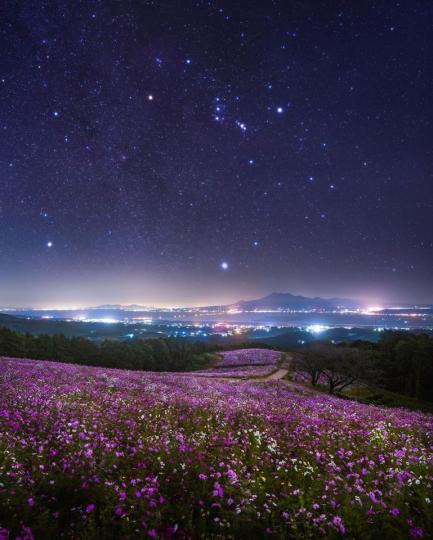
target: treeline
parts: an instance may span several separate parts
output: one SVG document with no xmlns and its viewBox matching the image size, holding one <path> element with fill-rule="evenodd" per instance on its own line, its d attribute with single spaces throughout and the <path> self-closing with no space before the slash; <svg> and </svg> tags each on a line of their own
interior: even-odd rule
<svg viewBox="0 0 433 540">
<path fill-rule="evenodd" d="M 425 334 L 416 334 L 404 331 L 385 331 L 377 343 L 359 340 L 349 343 L 334 345 L 327 343 L 318 343 L 306 346 L 296 358 L 293 364 L 294 371 L 301 374 L 313 385 L 320 385 L 326 387 L 330 393 L 338 393 L 355 384 L 368 385 L 398 393 L 412 398 L 433 401 L 433 338 Z"/>
<path fill-rule="evenodd" d="M 203 353 L 216 351 L 218 347 L 199 342 L 191 342 L 179 339 L 152 339 L 144 341 L 134 341 L 124 342 L 108 340 L 99 343 L 80 337 L 68 338 L 62 335 L 41 335 L 21 334 L 6 328 L 0 328 L 0 356 L 4 356 L 51 360 L 87 365 L 138 370 L 167 371 L 188 371 L 208 366 L 209 360 Z"/>
<path fill-rule="evenodd" d="M 405 331 L 386 331 L 382 335 L 380 340 L 376 343 L 365 341 L 352 342 L 351 346 L 373 358 L 374 364 L 379 376 L 378 382 L 382 388 L 403 394 L 413 398 L 433 401 L 433 338 L 426 334 L 416 334 Z"/>
<path fill-rule="evenodd" d="M 123 341 L 106 340 L 99 343 L 82 337 L 66 337 L 62 335 L 51 335 L 45 334 L 36 336 L 28 333 L 24 334 L 5 328 L 0 327 L 0 356 L 4 356 L 57 361 L 62 362 L 114 368 L 151 371 L 191 371 L 208 367 L 212 362 L 212 353 L 232 348 L 230 345 L 224 346 L 179 338 L 160 338 L 156 339 Z M 236 343 L 236 348 L 258 347 L 271 348 L 263 343 Z"/>
</svg>

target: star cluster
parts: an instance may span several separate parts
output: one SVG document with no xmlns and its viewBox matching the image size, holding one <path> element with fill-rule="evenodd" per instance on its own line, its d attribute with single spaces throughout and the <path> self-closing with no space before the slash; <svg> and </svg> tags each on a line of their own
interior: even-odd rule
<svg viewBox="0 0 433 540">
<path fill-rule="evenodd" d="M 100 301 L 129 301 L 195 304 L 239 299 L 277 290 L 314 294 L 377 295 L 400 300 L 433 301 L 433 146 L 433 46 L 431 38 L 433 6 L 428 0 L 328 1 L 136 1 L 18 2 L 6 0 L 1 7 L 0 114 L 0 304 L 87 304 Z"/>
</svg>

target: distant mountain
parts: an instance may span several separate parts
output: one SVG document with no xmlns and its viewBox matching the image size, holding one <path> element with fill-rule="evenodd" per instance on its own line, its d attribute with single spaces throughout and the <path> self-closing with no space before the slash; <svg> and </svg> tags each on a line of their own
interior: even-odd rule
<svg viewBox="0 0 433 540">
<path fill-rule="evenodd" d="M 105 304 L 103 305 L 93 306 L 85 308 L 85 310 L 121 310 L 125 311 L 132 310 L 145 310 L 149 309 L 149 307 L 136 304 L 123 305 L 121 304 Z"/>
<path fill-rule="evenodd" d="M 242 300 L 229 307 L 236 308 L 246 311 L 265 310 L 283 310 L 292 309 L 296 310 L 311 309 L 331 309 L 339 307 L 348 308 L 354 308 L 359 307 L 359 303 L 355 300 L 340 298 L 332 298 L 328 299 L 317 297 L 312 298 L 303 296 L 293 295 L 289 293 L 272 293 L 267 296 L 254 300 L 250 300 L 246 301 Z"/>
</svg>

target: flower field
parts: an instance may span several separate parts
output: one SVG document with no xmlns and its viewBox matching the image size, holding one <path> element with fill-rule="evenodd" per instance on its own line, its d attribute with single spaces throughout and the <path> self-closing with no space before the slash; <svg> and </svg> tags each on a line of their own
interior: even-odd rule
<svg viewBox="0 0 433 540">
<path fill-rule="evenodd" d="M 433 537 L 433 417 L 427 414 L 368 406 L 320 394 L 308 397 L 294 391 L 282 381 L 258 382 L 213 380 L 198 376 L 116 370 L 19 359 L 0 359 L 0 539 L 62 538 L 81 539 L 174 538 L 178 539 L 215 538 L 319 538 L 388 539 Z"/>
<path fill-rule="evenodd" d="M 216 367 L 230 367 L 250 365 L 275 365 L 281 360 L 281 353 L 272 350 L 251 348 L 249 349 L 243 349 L 223 352 L 219 354 L 222 358 Z"/>
</svg>

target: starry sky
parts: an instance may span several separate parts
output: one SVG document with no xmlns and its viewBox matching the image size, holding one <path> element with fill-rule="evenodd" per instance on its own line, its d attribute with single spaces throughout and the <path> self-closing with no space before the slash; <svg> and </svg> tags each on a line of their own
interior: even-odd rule
<svg viewBox="0 0 433 540">
<path fill-rule="evenodd" d="M 0 11 L 0 306 L 85 306 L 112 302 L 164 305 L 193 305 L 230 302 L 278 291 L 324 296 L 339 295 L 383 301 L 433 302 L 433 3 L 429 0 L 260 0 L 164 0 L 2 1 Z"/>
</svg>

